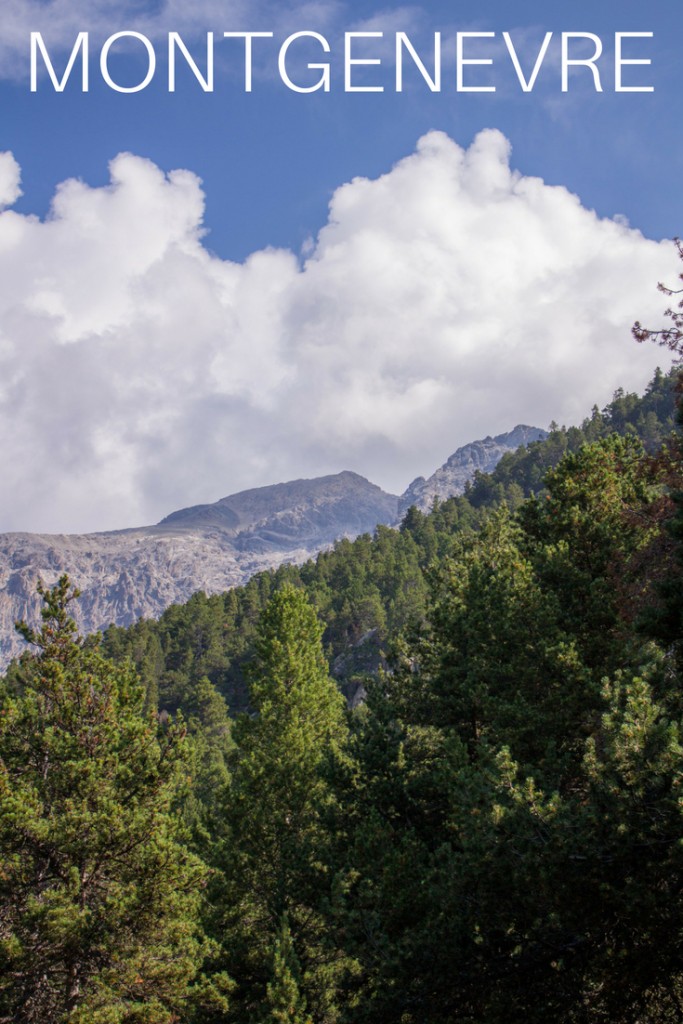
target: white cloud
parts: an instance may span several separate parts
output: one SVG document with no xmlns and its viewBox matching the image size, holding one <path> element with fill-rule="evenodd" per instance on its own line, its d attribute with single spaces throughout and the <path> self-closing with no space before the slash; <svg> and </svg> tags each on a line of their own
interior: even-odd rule
<svg viewBox="0 0 683 1024">
<path fill-rule="evenodd" d="M 1 529 L 55 531 L 115 528 L 157 520 L 177 507 L 216 498 L 242 488 L 351 467 L 392 490 L 402 490 L 417 473 L 428 474 L 461 443 L 526 422 L 577 421 L 618 386 L 640 389 L 664 353 L 630 341 L 631 321 L 659 322 L 662 301 L 654 285 L 677 272 L 673 245 L 647 240 L 620 221 L 600 220 L 567 191 L 511 171 L 508 142 L 498 131 L 484 131 L 466 151 L 440 132 L 424 136 L 414 153 L 377 180 L 356 179 L 336 190 L 327 222 L 302 263 L 289 251 L 264 249 L 238 265 L 211 255 L 202 242 L 203 196 L 199 180 L 187 170 L 165 174 L 147 160 L 123 153 L 112 162 L 110 186 L 95 189 L 75 180 L 61 184 L 46 222 L 8 210 L 0 213 L 0 418 Z M 0 161 L 0 203 L 10 204 L 18 193 L 19 169 L 8 153 Z"/>
<path fill-rule="evenodd" d="M 20 182 L 21 178 L 19 166 L 11 153 L 0 153 L 0 209 L 13 204 L 18 199 L 21 194 Z"/>
</svg>

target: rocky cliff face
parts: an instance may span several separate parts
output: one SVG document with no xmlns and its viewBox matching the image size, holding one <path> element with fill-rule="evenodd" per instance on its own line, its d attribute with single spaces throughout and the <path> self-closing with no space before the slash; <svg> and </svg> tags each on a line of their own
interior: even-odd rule
<svg viewBox="0 0 683 1024">
<path fill-rule="evenodd" d="M 419 477 L 411 483 L 400 499 L 398 512 L 401 516 L 413 505 L 426 512 L 430 509 L 435 498 L 442 500 L 463 493 L 467 482 L 473 478 L 476 471 L 490 474 L 505 453 L 547 437 L 547 432 L 542 429 L 519 424 L 512 431 L 473 442 L 457 449 L 441 467 L 429 478 Z"/>
</svg>

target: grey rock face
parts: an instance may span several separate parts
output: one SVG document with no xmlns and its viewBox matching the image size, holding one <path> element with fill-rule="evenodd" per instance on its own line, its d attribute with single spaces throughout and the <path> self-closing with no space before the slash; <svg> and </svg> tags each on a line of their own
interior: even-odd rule
<svg viewBox="0 0 683 1024">
<path fill-rule="evenodd" d="M 512 431 L 475 441 L 457 449 L 441 467 L 429 478 L 419 477 L 412 482 L 401 497 L 399 503 L 400 518 L 413 505 L 422 511 L 429 511 L 435 498 L 443 500 L 463 493 L 467 482 L 473 478 L 476 471 L 490 474 L 505 453 L 547 437 L 547 432 L 542 429 L 519 424 Z"/>
</svg>

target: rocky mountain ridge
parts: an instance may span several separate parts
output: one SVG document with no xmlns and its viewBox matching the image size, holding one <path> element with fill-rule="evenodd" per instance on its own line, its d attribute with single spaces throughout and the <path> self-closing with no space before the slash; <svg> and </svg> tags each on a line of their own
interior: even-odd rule
<svg viewBox="0 0 683 1024">
<path fill-rule="evenodd" d="M 412 482 L 401 497 L 399 503 L 399 516 L 403 516 L 410 506 L 415 506 L 426 513 L 431 508 L 435 499 L 442 500 L 464 493 L 467 484 L 474 476 L 476 472 L 491 473 L 505 453 L 539 440 L 544 440 L 548 435 L 547 431 L 521 424 L 514 427 L 512 431 L 472 442 L 457 449 L 439 469 L 427 479 L 419 477 Z"/>
<path fill-rule="evenodd" d="M 461 492 L 475 470 L 490 471 L 505 452 L 546 435 L 538 428 L 518 427 L 513 431 L 461 447 L 430 479 L 418 478 L 401 497 L 390 495 L 357 474 L 349 471 L 311 480 L 299 480 L 240 492 L 210 504 L 193 506 L 171 513 L 155 526 L 82 535 L 52 535 L 17 533 L 0 535 L 0 668 L 25 647 L 13 628 L 16 619 L 38 622 L 41 604 L 35 588 L 38 577 L 50 586 L 66 571 L 82 593 L 76 612 L 80 628 L 87 633 L 105 628 L 109 624 L 127 625 L 142 617 L 157 617 L 170 604 L 185 601 L 195 592 L 218 593 L 244 582 L 257 572 L 288 562 L 302 562 L 339 539 L 373 531 L 378 524 L 397 525 L 411 503 L 428 509 L 435 495 L 442 499 Z"/>
</svg>

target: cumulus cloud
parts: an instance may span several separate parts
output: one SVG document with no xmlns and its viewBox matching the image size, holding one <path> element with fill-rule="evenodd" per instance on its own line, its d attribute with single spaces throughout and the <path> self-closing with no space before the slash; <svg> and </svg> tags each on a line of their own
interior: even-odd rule
<svg viewBox="0 0 683 1024">
<path fill-rule="evenodd" d="M 509 143 L 499 132 L 487 129 L 465 150 L 441 132 L 426 134 L 413 153 L 377 180 L 355 179 L 335 191 L 327 221 L 303 261 L 290 251 L 265 249 L 238 263 L 218 259 L 202 242 L 202 183 L 187 169 L 165 174 L 149 161 L 124 153 L 111 162 L 109 186 L 95 189 L 73 179 L 59 186 L 46 221 L 5 209 L 0 215 L 0 417 L 1 529 L 53 532 L 115 528 L 155 521 L 177 507 L 218 498 L 242 488 L 352 468 L 391 490 L 402 491 L 415 475 L 431 473 L 458 445 L 523 421 L 546 427 L 551 419 L 574 423 L 619 387 L 641 388 L 663 353 L 630 341 L 631 321 L 660 322 L 661 300 L 654 285 L 677 272 L 673 245 L 650 241 L 620 221 L 601 220 L 568 191 L 511 171 Z M 18 194 L 19 170 L 10 154 L 0 159 L 0 202 L 8 206 Z"/>
</svg>

